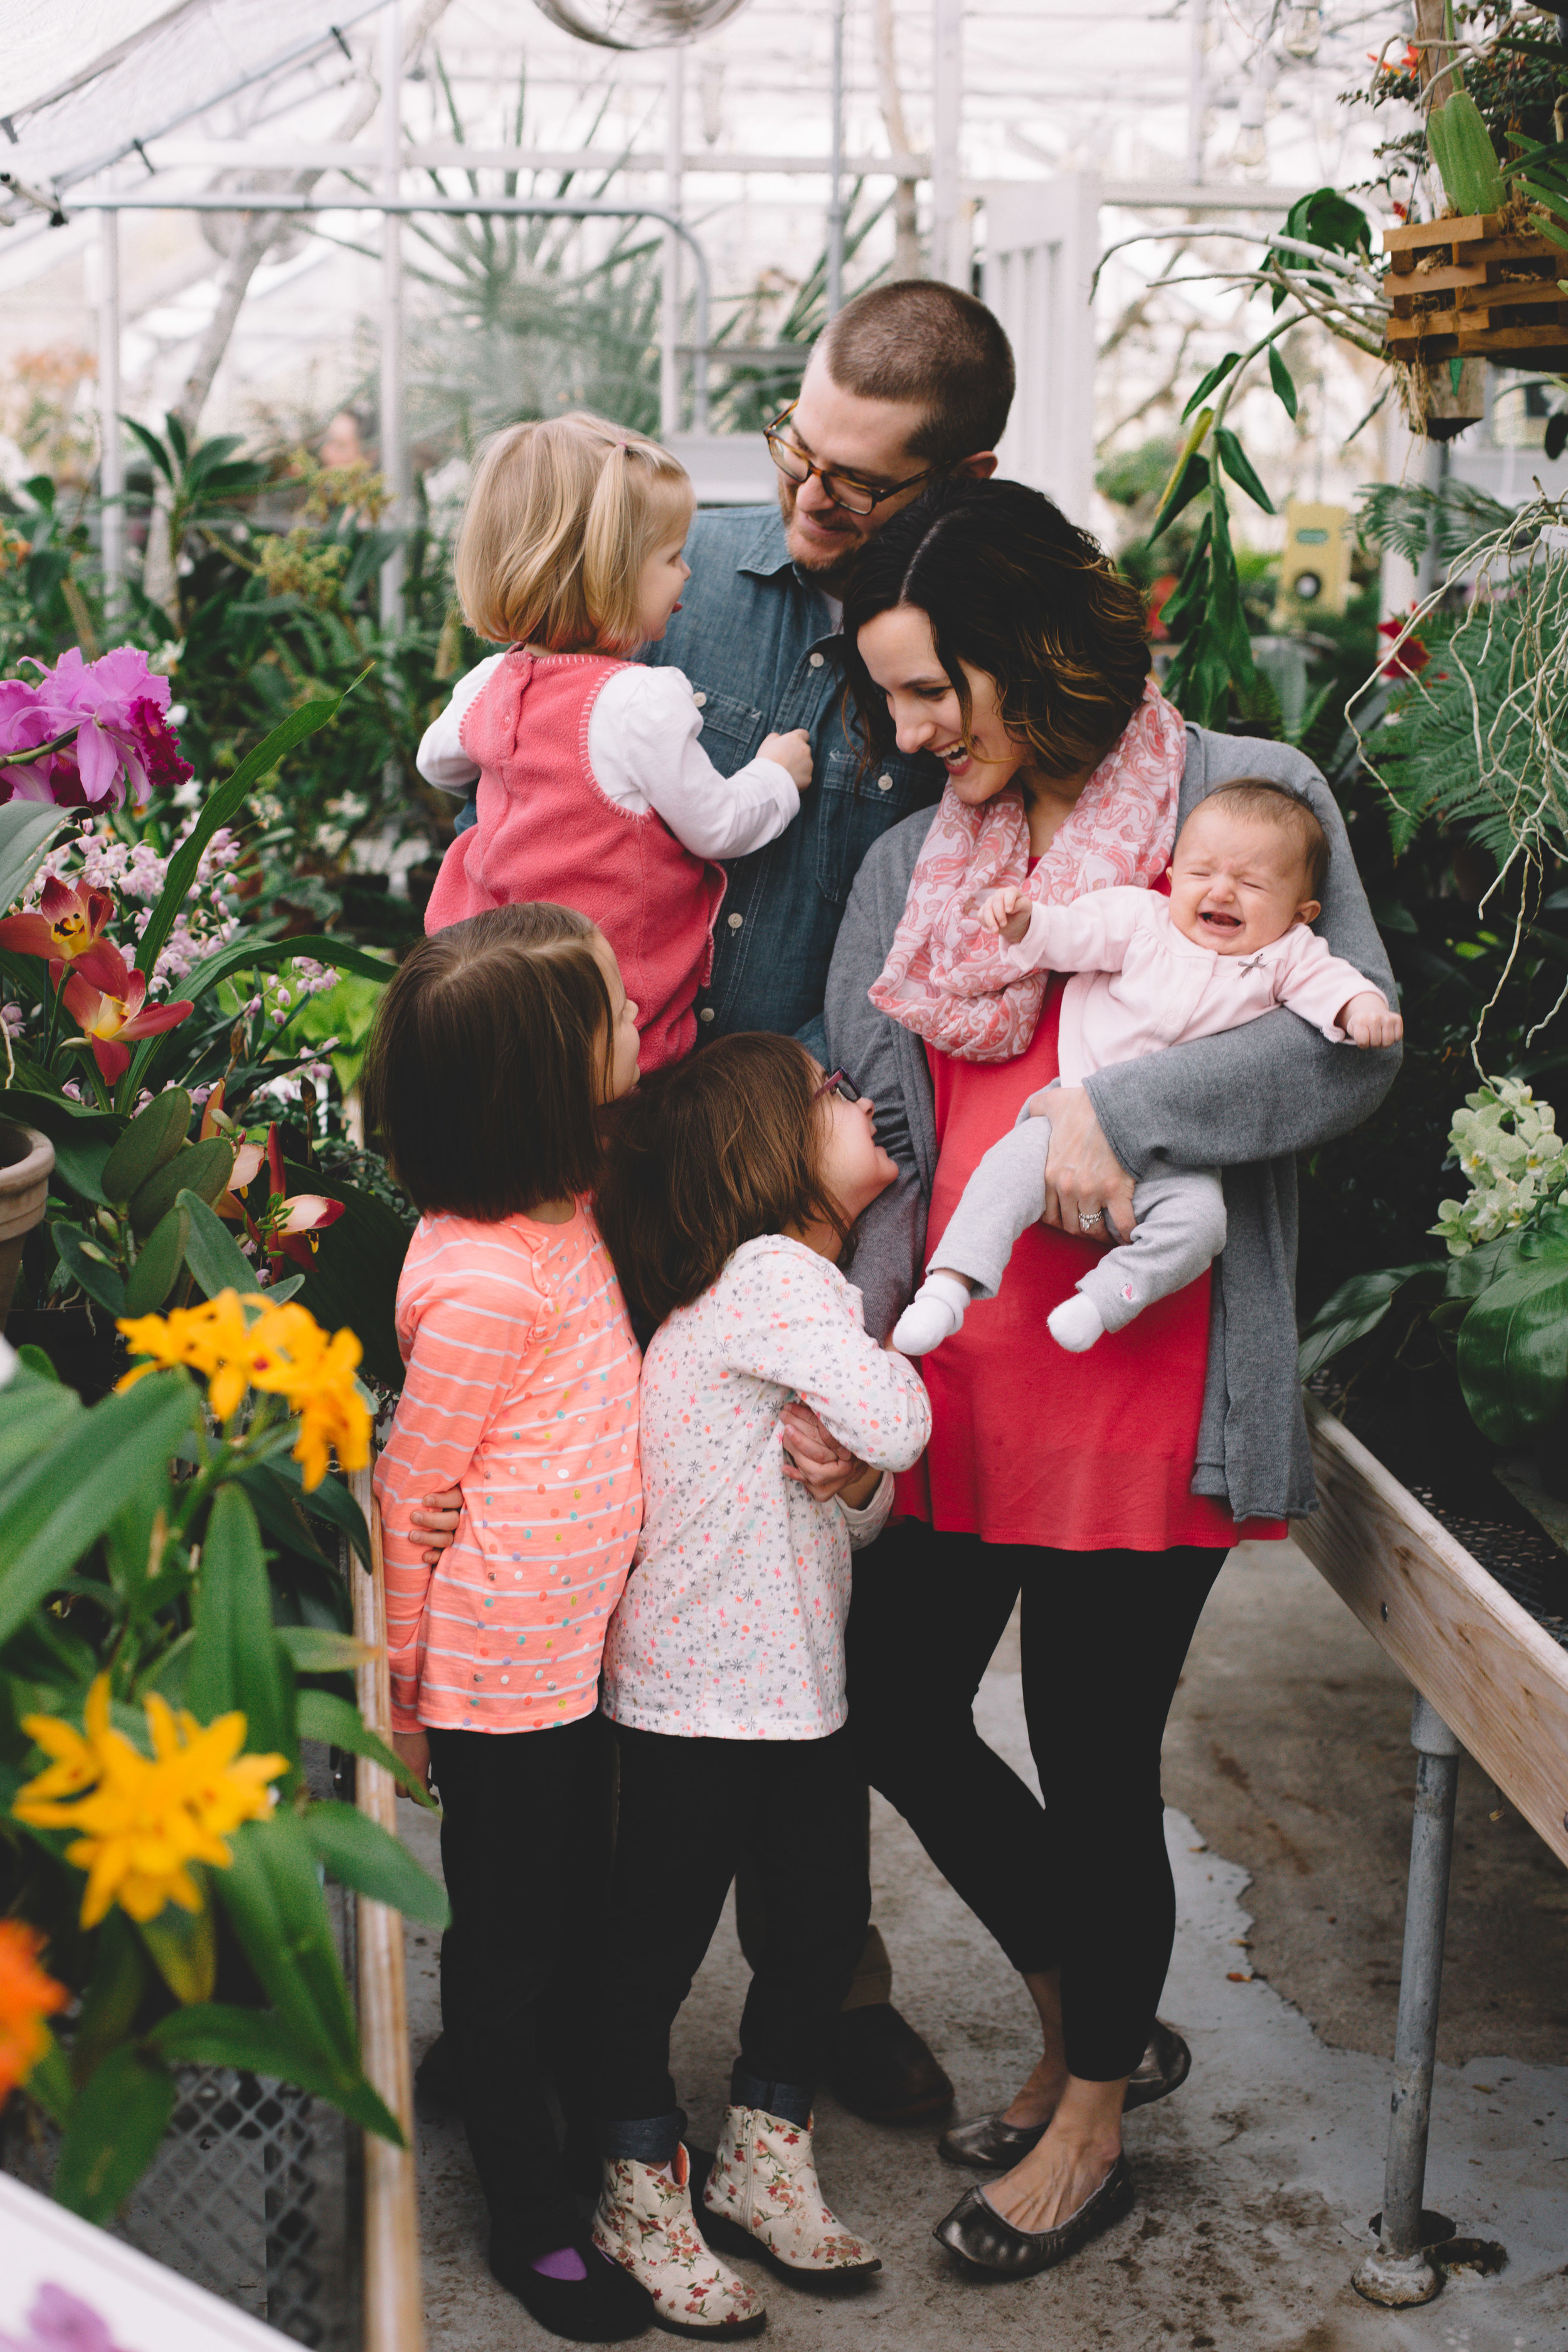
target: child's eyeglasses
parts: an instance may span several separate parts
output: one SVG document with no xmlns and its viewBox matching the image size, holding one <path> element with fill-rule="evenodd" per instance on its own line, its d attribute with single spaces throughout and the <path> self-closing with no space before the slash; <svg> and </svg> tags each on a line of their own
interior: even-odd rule
<svg viewBox="0 0 1568 2352">
<path fill-rule="evenodd" d="M 858 1105 L 862 1098 L 861 1092 L 843 1069 L 837 1069 L 826 1077 L 815 1092 L 812 1099 L 814 1104 L 833 1092 L 851 1106 Z"/>
</svg>

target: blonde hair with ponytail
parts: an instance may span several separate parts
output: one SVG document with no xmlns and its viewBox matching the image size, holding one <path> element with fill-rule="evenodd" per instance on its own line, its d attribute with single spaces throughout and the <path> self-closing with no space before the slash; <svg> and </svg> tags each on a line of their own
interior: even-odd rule
<svg viewBox="0 0 1568 2352">
<path fill-rule="evenodd" d="M 490 438 L 480 453 L 457 543 L 453 572 L 463 613 L 477 635 L 494 643 L 531 643 L 552 653 L 630 649 L 641 640 L 637 583 L 649 556 L 688 526 L 695 496 L 684 467 L 657 442 L 583 411 L 553 419 L 513 425 Z"/>
</svg>

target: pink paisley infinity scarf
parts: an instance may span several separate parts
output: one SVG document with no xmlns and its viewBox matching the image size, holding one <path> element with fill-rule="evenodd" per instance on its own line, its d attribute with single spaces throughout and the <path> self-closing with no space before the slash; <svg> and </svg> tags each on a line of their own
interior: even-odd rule
<svg viewBox="0 0 1568 2352">
<path fill-rule="evenodd" d="M 1015 955 L 995 934 L 981 930 L 980 915 L 986 895 L 1006 882 L 1017 883 L 1027 898 L 1048 904 L 1066 904 L 1088 891 L 1116 886 L 1149 887 L 1167 867 L 1173 845 L 1185 753 L 1184 722 L 1150 678 L 1139 707 L 1030 874 L 1028 832 L 1021 790 L 1014 785 L 980 807 L 966 806 L 948 786 L 920 854 L 888 962 L 868 993 L 872 1003 L 930 1044 L 963 1061 L 990 1062 L 1014 1058 L 1029 1045 L 1043 1005 L 1047 974 L 1016 971 Z"/>
</svg>

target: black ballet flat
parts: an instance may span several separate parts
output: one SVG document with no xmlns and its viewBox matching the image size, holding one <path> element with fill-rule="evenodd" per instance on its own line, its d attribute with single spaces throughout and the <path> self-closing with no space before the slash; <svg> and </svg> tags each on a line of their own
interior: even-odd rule
<svg viewBox="0 0 1568 2352">
<path fill-rule="evenodd" d="M 1054 2229 L 1035 2232 L 1022 2231 L 1003 2218 L 989 2202 L 983 2189 L 972 2188 L 932 2232 L 937 2240 L 969 2265 L 993 2277 L 1023 2278 L 1059 2264 L 1127 2213 L 1133 2201 L 1133 2185 L 1124 2157 L 1120 2156 L 1101 2184 L 1067 2221 Z"/>
<path fill-rule="evenodd" d="M 999 2111 L 971 2123 L 950 2127 L 938 2141 L 938 2154 L 946 2161 L 965 2168 L 998 2173 L 1008 2171 L 1041 2140 L 1050 2119 L 1033 2126 L 1011 2126 Z M 1164 2021 L 1157 2020 L 1140 2063 L 1128 2084 L 1124 2113 L 1170 2095 L 1187 2079 L 1192 2064 L 1191 2050 L 1178 2032 Z"/>
</svg>

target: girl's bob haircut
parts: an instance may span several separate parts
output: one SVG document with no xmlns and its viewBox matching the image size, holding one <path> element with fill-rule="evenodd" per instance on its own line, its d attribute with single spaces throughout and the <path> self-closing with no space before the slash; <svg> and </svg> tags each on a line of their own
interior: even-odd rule
<svg viewBox="0 0 1568 2352">
<path fill-rule="evenodd" d="M 470 627 L 481 639 L 500 644 L 529 643 L 553 654 L 635 647 L 641 640 L 637 584 L 644 564 L 664 541 L 685 534 L 695 504 L 692 485 L 682 465 L 658 443 L 584 411 L 510 427 L 485 443 L 474 476 L 457 543 L 454 570 L 458 599 Z"/>
<path fill-rule="evenodd" d="M 381 1138 L 395 1175 L 423 1213 L 447 1213 L 488 1222 L 594 1190 L 601 1167 L 600 1107 L 606 1096 L 614 1055 L 611 995 L 594 948 L 600 935 L 586 917 L 568 908 L 536 902 L 500 908 L 447 928 L 416 945 L 388 984 L 377 1014 L 362 1082 L 367 1133 Z"/>
<path fill-rule="evenodd" d="M 850 1228 L 820 1177 L 826 1114 L 817 1095 L 822 1075 L 802 1044 L 783 1035 L 759 1033 L 730 1035 L 648 1076 L 616 1106 L 595 1213 L 638 1328 L 651 1328 L 706 1291 L 735 1251 L 751 1239 L 825 1222 L 847 1244 Z"/>
<path fill-rule="evenodd" d="M 890 520 L 866 545 L 846 593 L 843 624 L 846 666 L 868 761 L 892 747 L 892 731 L 884 697 L 870 678 L 858 648 L 858 629 L 887 610 L 910 606 L 927 615 L 939 658 L 957 695 L 966 738 L 972 723 L 972 701 L 962 663 L 994 679 L 1003 722 L 1044 775 L 1060 779 L 1103 757 L 1125 729 L 1142 699 L 1151 664 L 1143 599 L 1090 535 L 1072 524 L 1046 495 L 1016 482 L 960 478 L 938 484 Z"/>
</svg>

